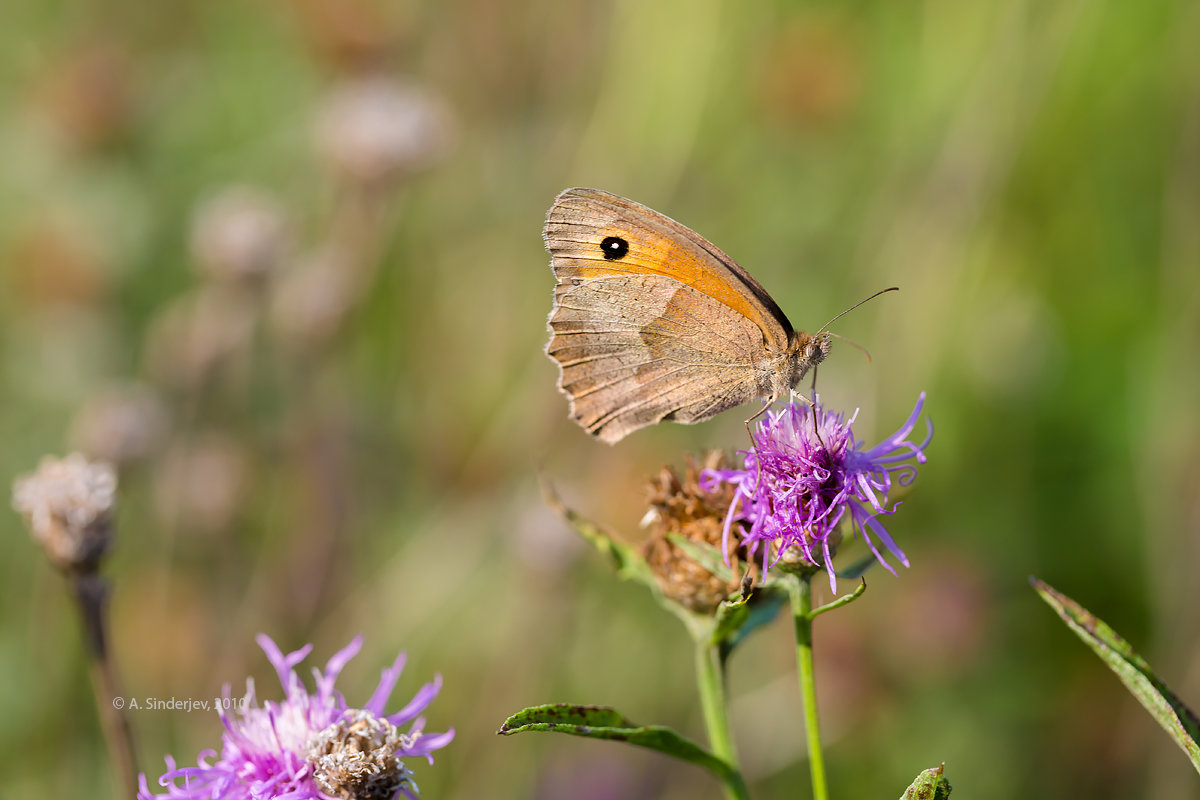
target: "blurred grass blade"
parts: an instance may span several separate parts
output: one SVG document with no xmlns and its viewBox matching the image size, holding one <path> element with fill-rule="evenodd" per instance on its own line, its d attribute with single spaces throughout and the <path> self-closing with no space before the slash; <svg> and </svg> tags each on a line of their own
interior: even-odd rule
<svg viewBox="0 0 1200 800">
<path fill-rule="evenodd" d="M 564 704 L 549 704 L 524 709 L 505 720 L 498 732 L 501 736 L 530 731 L 546 731 L 597 739 L 619 741 L 657 751 L 705 768 L 726 782 L 736 774 L 728 764 L 666 726 L 640 726 L 630 721 L 611 707 Z"/>
<path fill-rule="evenodd" d="M 1031 578 L 1031 582 L 1037 592 L 1082 640 L 1086 642 L 1108 665 L 1141 703 L 1186 752 L 1196 769 L 1200 772 L 1200 720 L 1151 670 L 1148 664 L 1132 650 L 1129 644 L 1103 622 L 1074 601 L 1036 578 Z"/>
<path fill-rule="evenodd" d="M 951 794 L 952 788 L 948 780 L 944 775 L 944 764 L 938 767 L 924 770 L 905 791 L 899 800 L 948 800 Z"/>
</svg>

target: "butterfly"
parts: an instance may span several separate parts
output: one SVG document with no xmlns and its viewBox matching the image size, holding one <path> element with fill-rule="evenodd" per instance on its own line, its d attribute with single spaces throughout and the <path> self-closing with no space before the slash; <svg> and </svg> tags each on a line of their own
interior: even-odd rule
<svg viewBox="0 0 1200 800">
<path fill-rule="evenodd" d="M 790 393 L 830 352 L 831 336 L 822 329 L 812 335 L 795 330 L 775 301 L 749 273 L 704 237 L 666 216 L 630 200 L 595 188 L 572 188 L 561 192 L 550 207 L 543 233 L 556 281 L 546 352 L 560 366 L 559 387 L 569 400 L 571 417 L 590 433 L 610 445 L 638 429 L 666 419 L 689 424 L 702 421 L 759 397 L 767 406 Z"/>
</svg>

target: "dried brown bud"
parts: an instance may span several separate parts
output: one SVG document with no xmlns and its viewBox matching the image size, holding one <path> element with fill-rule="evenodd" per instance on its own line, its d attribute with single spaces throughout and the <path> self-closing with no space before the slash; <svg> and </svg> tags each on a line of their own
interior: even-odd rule
<svg viewBox="0 0 1200 800">
<path fill-rule="evenodd" d="M 61 459 L 48 456 L 42 459 L 36 472 L 17 478 L 13 486 L 12 507 L 24 516 L 33 536 L 43 547 L 52 564 L 62 571 L 94 571 L 112 541 L 112 515 L 115 508 L 117 480 L 115 471 L 111 465 L 101 462 L 90 462 L 77 452 Z"/>
<path fill-rule="evenodd" d="M 218 193 L 203 203 L 195 213 L 191 235 L 191 248 L 198 270 L 205 276 L 219 281 L 238 282 L 256 282 L 276 269 L 286 255 L 288 247 L 288 232 L 285 214 L 273 197 L 257 188 L 235 186 Z"/>
<path fill-rule="evenodd" d="M 306 747 L 306 759 L 313 767 L 313 779 L 324 794 L 349 800 L 391 800 L 402 787 L 414 792 L 416 787 L 412 780 L 411 773 L 398 756 L 397 751 L 403 747 L 411 747 L 412 742 L 387 720 L 376 717 L 367 710 L 347 710 L 346 717 L 312 736 Z"/>
<path fill-rule="evenodd" d="M 372 186 L 382 185 L 426 166 L 443 153 L 450 139 L 451 127 L 448 110 L 440 99 L 415 84 L 375 77 L 349 81 L 334 89 L 319 111 L 316 123 L 316 133 L 319 150 L 342 177 L 349 182 Z"/>
<path fill-rule="evenodd" d="M 643 554 L 654 573 L 664 594 L 694 611 L 711 614 L 725 598 L 739 589 L 739 580 L 723 581 L 696 562 L 667 538 L 674 534 L 721 549 L 724 521 L 733 498 L 733 486 L 725 484 L 717 493 L 706 492 L 698 483 L 701 469 L 718 469 L 724 465 L 724 455 L 719 451 L 709 451 L 700 466 L 689 456 L 682 481 L 671 467 L 664 466 L 657 477 L 649 481 L 649 508 L 645 520 L 652 534 L 643 547 Z M 726 552 L 735 575 L 740 575 L 738 537 L 731 534 Z"/>
</svg>

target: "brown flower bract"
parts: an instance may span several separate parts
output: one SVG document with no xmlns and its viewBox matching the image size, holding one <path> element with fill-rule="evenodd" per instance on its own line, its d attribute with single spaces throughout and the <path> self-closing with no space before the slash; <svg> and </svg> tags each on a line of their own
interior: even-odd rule
<svg viewBox="0 0 1200 800">
<path fill-rule="evenodd" d="M 739 588 L 739 580 L 724 581 L 694 560 L 667 537 L 671 534 L 711 545 L 720 551 L 724 521 L 733 497 L 733 486 L 725 485 L 716 493 L 707 492 L 699 486 L 699 475 L 703 469 L 716 469 L 724 467 L 725 457 L 721 451 L 709 451 L 700 465 L 689 455 L 682 480 L 672 467 L 665 466 L 648 483 L 649 510 L 646 517 L 651 536 L 642 547 L 643 555 L 654 573 L 663 593 L 693 611 L 712 614 L 723 600 Z M 732 534 L 725 552 L 735 575 L 739 575 L 740 537 Z"/>
</svg>

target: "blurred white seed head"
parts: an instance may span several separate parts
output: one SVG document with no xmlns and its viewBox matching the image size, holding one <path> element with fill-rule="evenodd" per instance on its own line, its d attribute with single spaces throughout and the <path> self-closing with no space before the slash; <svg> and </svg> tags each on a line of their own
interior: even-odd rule
<svg viewBox="0 0 1200 800">
<path fill-rule="evenodd" d="M 373 186 L 386 184 L 429 165 L 445 151 L 452 133 L 452 125 L 448 109 L 439 98 L 411 82 L 380 77 L 351 79 L 334 88 L 317 111 L 316 134 L 318 149 L 338 175 L 349 182 Z"/>
<path fill-rule="evenodd" d="M 254 298 L 245 292 L 218 284 L 207 284 L 175 300 L 163 310 L 150 326 L 146 350 L 149 371 L 157 383 L 178 388 L 193 389 L 203 383 L 219 367 L 247 349 L 253 335 L 257 312 Z"/>
<path fill-rule="evenodd" d="M 200 205 L 194 215 L 191 233 L 191 251 L 199 274 L 214 280 L 230 282 L 255 282 L 274 271 L 287 253 L 289 242 L 288 224 L 284 211 L 272 196 L 261 190 L 245 186 L 234 186 L 215 194 Z"/>
<path fill-rule="evenodd" d="M 23 515 L 35 540 L 40 543 L 54 566 L 65 571 L 83 571 L 95 569 L 110 543 L 112 536 L 112 516 L 115 508 L 117 481 L 115 469 L 109 463 L 88 461 L 82 454 L 73 453 L 62 459 L 49 456 L 43 458 L 35 472 L 17 478 L 13 484 L 12 507 Z"/>
<path fill-rule="evenodd" d="M 363 279 L 352 257 L 333 248 L 326 248 L 299 262 L 294 269 L 282 275 L 273 287 L 269 312 L 272 329 L 281 342 L 294 350 L 303 351 L 319 347 L 329 341 L 342 326 L 347 316 L 361 296 Z"/>
<path fill-rule="evenodd" d="M 233 437 L 217 433 L 208 433 L 174 441 L 164 454 L 160 465 L 154 474 L 154 499 L 156 510 L 165 524 L 205 533 L 214 533 L 228 529 L 234 522 L 247 497 L 247 487 L 250 477 L 250 462 L 244 447 Z"/>
<path fill-rule="evenodd" d="M 169 427 L 168 412 L 163 402 L 149 385 L 129 382 L 107 386 L 88 399 L 76 414 L 71 425 L 70 440 L 73 446 L 91 458 L 103 460 L 121 466 L 144 459 L 159 447 Z"/>
</svg>

